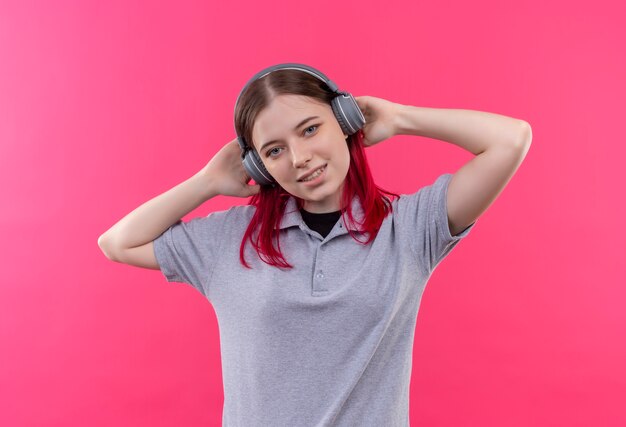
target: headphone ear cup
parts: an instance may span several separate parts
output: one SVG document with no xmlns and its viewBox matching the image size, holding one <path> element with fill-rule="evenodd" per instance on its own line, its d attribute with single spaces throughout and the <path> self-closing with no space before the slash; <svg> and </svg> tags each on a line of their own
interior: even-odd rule
<svg viewBox="0 0 626 427">
<path fill-rule="evenodd" d="M 339 95 L 332 99 L 331 103 L 332 109 L 344 133 L 344 134 L 351 135 L 362 129 L 365 123 L 365 119 L 353 96 L 349 93 L 344 92 L 340 92 Z"/>
<path fill-rule="evenodd" d="M 265 167 L 257 152 L 251 149 L 247 149 L 245 154 L 243 158 L 243 163 L 244 167 L 250 176 L 257 184 L 262 185 L 273 185 L 275 181 L 271 176 Z"/>
</svg>

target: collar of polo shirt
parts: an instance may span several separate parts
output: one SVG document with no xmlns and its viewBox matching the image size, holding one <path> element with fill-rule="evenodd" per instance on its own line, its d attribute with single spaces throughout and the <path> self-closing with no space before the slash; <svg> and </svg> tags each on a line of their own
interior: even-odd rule
<svg viewBox="0 0 626 427">
<path fill-rule="evenodd" d="M 280 227 L 280 229 L 288 228 L 288 227 L 301 225 L 302 217 L 298 209 L 296 199 L 291 195 L 288 200 Z M 354 218 L 357 223 L 362 223 L 364 215 L 363 214 L 363 210 L 359 200 L 358 196 L 354 195 L 351 202 L 352 213 Z M 353 231 L 358 231 L 358 228 L 352 224 L 347 224 L 348 228 Z"/>
</svg>

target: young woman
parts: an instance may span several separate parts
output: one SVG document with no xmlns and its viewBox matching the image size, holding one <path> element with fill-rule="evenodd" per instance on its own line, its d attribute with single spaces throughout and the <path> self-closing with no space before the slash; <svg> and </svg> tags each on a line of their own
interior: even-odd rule
<svg viewBox="0 0 626 427">
<path fill-rule="evenodd" d="M 161 270 L 167 281 L 191 284 L 213 304 L 219 324 L 224 386 L 223 426 L 409 426 L 409 390 L 415 322 L 424 287 L 436 267 L 470 230 L 508 183 L 526 155 L 532 138 L 529 124 L 521 120 L 478 111 L 419 108 L 369 96 L 356 97 L 341 91 L 321 72 L 303 64 L 287 63 L 261 70 L 245 85 L 235 105 L 235 127 L 238 137 L 227 144 L 195 176 L 134 210 L 99 238 L 99 246 L 114 261 Z M 446 173 L 413 194 L 396 195 L 376 187 L 363 149 L 399 134 L 420 135 L 453 143 L 477 155 L 454 174 Z M 236 206 L 185 222 L 179 219 L 205 201 L 218 195 L 252 197 L 249 205 Z"/>
</svg>

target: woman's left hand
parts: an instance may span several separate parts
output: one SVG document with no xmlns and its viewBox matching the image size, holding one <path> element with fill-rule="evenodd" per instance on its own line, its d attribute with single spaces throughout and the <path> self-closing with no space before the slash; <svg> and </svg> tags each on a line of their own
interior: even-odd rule
<svg viewBox="0 0 626 427">
<path fill-rule="evenodd" d="M 366 122 L 362 130 L 364 137 L 363 141 L 365 146 L 372 146 L 395 135 L 395 130 L 396 116 L 401 105 L 384 99 L 370 96 L 360 96 L 354 98 L 365 118 Z"/>
</svg>

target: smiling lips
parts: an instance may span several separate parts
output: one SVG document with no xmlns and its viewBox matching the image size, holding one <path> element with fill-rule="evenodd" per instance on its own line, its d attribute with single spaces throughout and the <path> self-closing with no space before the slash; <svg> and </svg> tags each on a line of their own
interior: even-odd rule
<svg viewBox="0 0 626 427">
<path fill-rule="evenodd" d="M 326 166 L 327 165 L 323 165 L 321 166 L 310 173 L 298 179 L 298 182 L 305 182 L 306 179 L 319 172 L 321 173 Z"/>
</svg>

